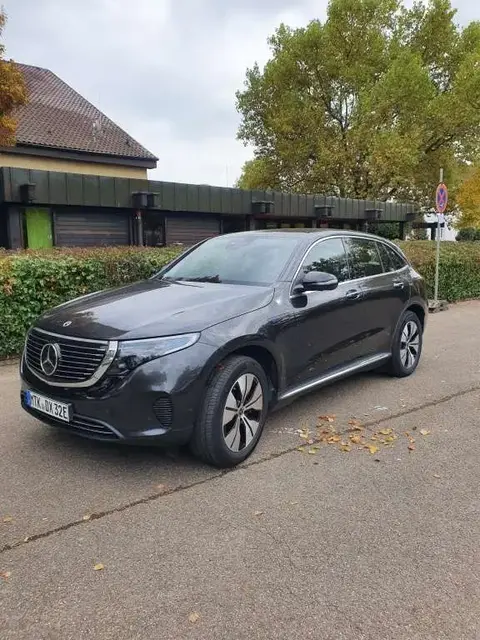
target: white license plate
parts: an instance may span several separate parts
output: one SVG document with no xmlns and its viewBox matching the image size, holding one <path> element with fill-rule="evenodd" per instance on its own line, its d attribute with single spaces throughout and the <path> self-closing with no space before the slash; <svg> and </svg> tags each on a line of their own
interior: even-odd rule
<svg viewBox="0 0 480 640">
<path fill-rule="evenodd" d="M 71 405 L 55 401 L 31 391 L 26 391 L 25 396 L 25 402 L 30 408 L 65 422 L 70 422 L 71 418 Z"/>
</svg>

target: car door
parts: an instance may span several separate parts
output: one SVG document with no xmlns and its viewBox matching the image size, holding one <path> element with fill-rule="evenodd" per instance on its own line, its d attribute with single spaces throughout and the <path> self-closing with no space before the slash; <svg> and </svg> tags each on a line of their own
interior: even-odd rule
<svg viewBox="0 0 480 640">
<path fill-rule="evenodd" d="M 357 237 L 350 237 L 347 242 L 349 261 L 353 277 L 359 281 L 363 290 L 361 304 L 364 335 L 362 351 L 365 356 L 377 354 L 390 351 L 391 339 L 398 320 L 406 303 L 410 297 L 410 286 L 408 278 L 408 269 L 402 257 L 380 240 Z"/>
<path fill-rule="evenodd" d="M 350 282 L 350 272 L 344 243 L 341 237 L 330 237 L 316 242 L 309 250 L 302 262 L 292 287 L 307 273 L 312 270 L 330 273 L 338 278 L 339 284 L 337 288 L 331 291 L 314 291 L 291 297 L 290 302 L 296 310 L 296 320 L 294 328 L 290 330 L 290 339 L 292 340 L 291 361 L 288 365 L 289 377 L 289 386 L 294 386 L 314 380 L 332 370 L 357 358 L 358 354 L 358 329 L 360 320 L 362 292 L 361 285 Z"/>
</svg>

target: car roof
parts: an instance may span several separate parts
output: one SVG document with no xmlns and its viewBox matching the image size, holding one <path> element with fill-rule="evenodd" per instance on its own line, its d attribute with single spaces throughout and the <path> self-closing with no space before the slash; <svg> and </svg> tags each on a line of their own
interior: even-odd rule
<svg viewBox="0 0 480 640">
<path fill-rule="evenodd" d="M 326 238 L 330 236 L 358 237 L 372 240 L 373 239 L 380 240 L 384 242 L 391 242 L 382 237 L 373 234 L 351 230 L 329 229 L 296 228 L 294 229 L 271 229 L 255 230 L 236 233 L 247 236 L 253 234 L 266 236 L 274 233 L 282 237 L 288 237 L 297 236 L 297 235 L 306 241 L 313 241 L 322 238 Z"/>
</svg>

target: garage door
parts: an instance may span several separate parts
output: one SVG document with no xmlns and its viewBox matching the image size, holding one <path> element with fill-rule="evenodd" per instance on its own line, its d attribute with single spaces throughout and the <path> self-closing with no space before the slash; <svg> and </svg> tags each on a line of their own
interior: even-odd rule
<svg viewBox="0 0 480 640">
<path fill-rule="evenodd" d="M 196 216 L 167 216 L 166 221 L 166 240 L 167 244 L 180 243 L 187 245 L 191 245 L 219 234 L 220 232 L 220 221 L 218 217 L 199 214 Z"/>
<path fill-rule="evenodd" d="M 55 212 L 54 222 L 55 234 L 55 245 L 60 246 L 99 246 L 126 245 L 130 244 L 130 228 L 128 212 L 72 212 Z"/>
</svg>

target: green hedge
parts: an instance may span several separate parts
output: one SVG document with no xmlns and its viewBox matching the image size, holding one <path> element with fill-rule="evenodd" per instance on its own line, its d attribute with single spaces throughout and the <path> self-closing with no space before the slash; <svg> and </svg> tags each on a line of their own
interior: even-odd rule
<svg viewBox="0 0 480 640">
<path fill-rule="evenodd" d="M 0 358 L 17 354 L 21 351 L 26 331 L 35 318 L 47 309 L 84 294 L 133 282 L 149 277 L 181 252 L 179 248 L 147 249 L 121 248 L 75 249 L 58 249 L 43 251 L 0 252 Z"/>
<path fill-rule="evenodd" d="M 0 252 L 0 358 L 17 354 L 21 351 L 26 330 L 33 320 L 45 310 L 68 300 L 90 292 L 118 286 L 148 277 L 176 256 L 181 249 L 173 247 L 160 249 L 118 248 L 78 249 L 57 249 L 45 251 Z M 440 297 L 451 301 L 475 298 L 480 298 L 480 243 L 458 243 L 441 242 L 442 253 L 440 279 Z M 399 243 L 419 272 L 426 278 L 429 296 L 433 296 L 435 260 L 435 243 L 418 241 Z"/>
</svg>

